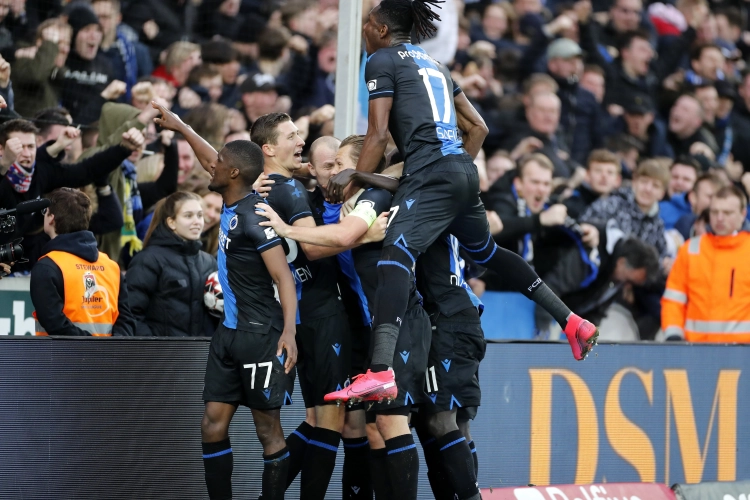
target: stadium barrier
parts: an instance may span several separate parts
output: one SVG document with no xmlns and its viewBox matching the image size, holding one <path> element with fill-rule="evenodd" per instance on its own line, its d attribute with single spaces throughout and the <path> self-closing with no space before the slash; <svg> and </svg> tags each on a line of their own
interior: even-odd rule
<svg viewBox="0 0 750 500">
<path fill-rule="evenodd" d="M 482 489 L 482 500 L 675 500 L 675 494 L 663 484 L 624 483 L 608 483 L 606 484 L 580 485 L 561 485 L 542 487 Z"/>
<path fill-rule="evenodd" d="M 671 484 L 750 480 L 750 426 L 739 416 L 750 415 L 750 383 L 744 371 L 750 354 L 750 345 L 694 345 L 683 343 L 604 344 L 584 362 L 573 361 L 568 344 L 548 342 L 490 342 L 480 372 L 484 400 L 471 431 L 478 450 L 480 487 L 497 489 L 511 486 L 627 482 Z M 208 339 L 61 339 L 12 336 L 24 330 L 32 309 L 17 290 L 0 293 L 0 310 L 10 315 L 0 320 L 4 335 L 0 341 L 0 498 L 134 498 L 134 487 L 138 498 L 201 498 L 204 493 L 199 430 L 202 409 L 201 395 Z M 239 498 L 258 494 L 261 456 L 248 411 L 240 411 L 231 431 L 235 460 L 235 489 Z M 304 408 L 298 403 L 282 411 L 283 426 L 288 434 L 304 417 Z M 331 483 L 330 495 L 340 498 L 340 465 Z M 431 498 L 422 461 L 420 498 Z M 297 387 L 292 398 L 301 400 Z M 2 286 L 15 282 L 1 279 Z"/>
<path fill-rule="evenodd" d="M 674 486 L 673 489 L 677 500 L 746 500 L 750 499 L 750 481 L 742 481 L 740 482 L 709 482 L 700 484 L 690 485 L 679 484 Z"/>
</svg>

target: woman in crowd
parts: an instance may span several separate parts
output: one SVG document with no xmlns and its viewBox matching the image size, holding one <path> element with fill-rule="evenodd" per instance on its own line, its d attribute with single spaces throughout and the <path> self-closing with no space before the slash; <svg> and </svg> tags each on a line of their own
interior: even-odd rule
<svg viewBox="0 0 750 500">
<path fill-rule="evenodd" d="M 205 224 L 201 197 L 193 193 L 178 191 L 159 202 L 144 240 L 145 248 L 133 258 L 128 268 L 127 279 L 130 307 L 137 321 L 136 336 L 211 336 L 216 325 L 216 319 L 210 315 L 203 302 L 204 287 L 209 274 L 217 269 L 216 259 L 201 250 L 201 235 Z"/>
<path fill-rule="evenodd" d="M 217 193 L 206 189 L 199 192 L 203 200 L 204 218 L 205 223 L 201 237 L 203 251 L 215 256 L 218 251 L 218 242 L 222 204 L 222 197 Z"/>
</svg>

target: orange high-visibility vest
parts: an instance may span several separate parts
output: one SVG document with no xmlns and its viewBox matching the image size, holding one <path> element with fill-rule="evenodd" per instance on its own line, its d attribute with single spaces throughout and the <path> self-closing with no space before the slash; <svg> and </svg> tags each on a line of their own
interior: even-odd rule
<svg viewBox="0 0 750 500">
<path fill-rule="evenodd" d="M 40 258 L 50 258 L 62 271 L 65 295 L 63 313 L 75 326 L 94 336 L 111 336 L 114 325 L 119 315 L 118 304 L 121 276 L 119 266 L 101 251 L 96 262 L 89 262 L 70 253 L 59 251 L 53 251 Z M 40 323 L 36 322 L 36 335 L 49 335 Z M 33 316 L 36 320 L 36 311 Z"/>
<path fill-rule="evenodd" d="M 681 247 L 668 278 L 662 301 L 662 328 L 667 336 L 679 335 L 692 342 L 709 342 L 750 343 L 750 233 L 742 232 L 731 236 L 718 236 L 710 234 L 692 238 Z"/>
</svg>

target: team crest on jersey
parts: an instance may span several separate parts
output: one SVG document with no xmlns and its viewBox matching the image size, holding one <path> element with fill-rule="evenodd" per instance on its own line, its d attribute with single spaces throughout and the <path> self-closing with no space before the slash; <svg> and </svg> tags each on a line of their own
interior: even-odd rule
<svg viewBox="0 0 750 500">
<path fill-rule="evenodd" d="M 377 86 L 377 80 L 376 79 L 368 81 L 367 86 L 369 91 L 371 91 L 376 90 Z"/>
<path fill-rule="evenodd" d="M 83 275 L 83 280 L 85 289 L 85 293 L 88 297 L 96 287 L 96 281 L 95 277 L 92 273 L 88 272 Z"/>
<path fill-rule="evenodd" d="M 268 228 L 264 229 L 265 234 L 267 239 L 269 240 L 277 237 L 275 230 L 271 227 Z"/>
<path fill-rule="evenodd" d="M 229 226 L 230 230 L 233 230 L 237 227 L 238 223 L 238 217 L 239 216 L 235 215 L 230 219 Z"/>
</svg>

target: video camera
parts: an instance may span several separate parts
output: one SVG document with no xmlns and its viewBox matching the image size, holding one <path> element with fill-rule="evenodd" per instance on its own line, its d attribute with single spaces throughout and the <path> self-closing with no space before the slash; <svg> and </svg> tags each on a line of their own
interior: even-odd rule
<svg viewBox="0 0 750 500">
<path fill-rule="evenodd" d="M 46 199 L 37 199 L 19 203 L 16 208 L 7 210 L 0 210 L 0 233 L 14 233 L 16 224 L 16 216 L 29 214 L 40 211 L 50 205 L 50 201 Z M 18 238 L 12 242 L 0 246 L 0 263 L 10 264 L 10 263 L 23 261 L 24 250 L 21 244 L 22 238 Z"/>
</svg>

